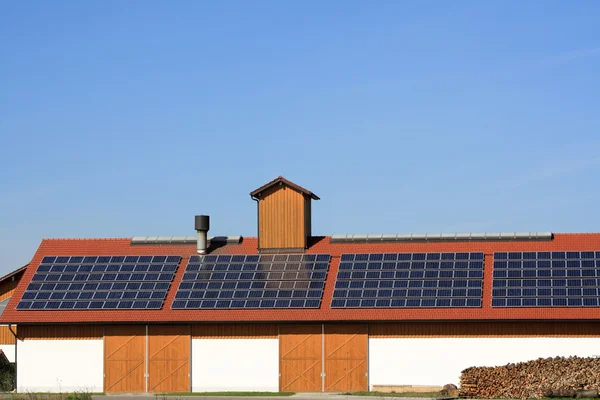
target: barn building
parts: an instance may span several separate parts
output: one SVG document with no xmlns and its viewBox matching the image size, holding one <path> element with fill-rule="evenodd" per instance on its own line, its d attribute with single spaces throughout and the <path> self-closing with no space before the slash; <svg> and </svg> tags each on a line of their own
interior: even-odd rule
<svg viewBox="0 0 600 400">
<path fill-rule="evenodd" d="M 280 177 L 250 193 L 257 204 L 258 237 L 209 237 L 209 217 L 196 217 L 197 236 L 100 239 L 44 239 L 20 279 L 0 319 L 16 336 L 17 391 L 67 391 L 83 389 L 98 392 L 260 391 L 331 392 L 364 391 L 387 385 L 440 385 L 457 382 L 461 370 L 472 365 L 496 365 L 545 356 L 595 356 L 600 354 L 600 234 L 521 233 L 412 235 L 408 234 L 312 236 L 310 204 L 320 198 L 310 191 Z"/>
<path fill-rule="evenodd" d="M 7 305 L 27 266 L 24 266 L 7 274 L 0 278 L 0 316 L 2 315 Z M 10 326 L 3 323 L 0 327 L 0 348 L 9 362 L 14 363 L 16 359 L 16 326 Z"/>
</svg>

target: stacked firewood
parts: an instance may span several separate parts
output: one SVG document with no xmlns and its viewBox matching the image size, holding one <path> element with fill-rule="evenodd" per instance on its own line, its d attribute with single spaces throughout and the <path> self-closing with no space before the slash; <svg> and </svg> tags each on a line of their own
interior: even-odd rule
<svg viewBox="0 0 600 400">
<path fill-rule="evenodd" d="M 598 397 L 598 391 L 600 387 L 600 358 L 561 357 L 535 360 L 495 367 L 471 367 L 462 371 L 460 382 L 460 396 L 470 398 L 505 398 L 518 399 L 552 397 L 572 397 L 583 398 Z"/>
</svg>

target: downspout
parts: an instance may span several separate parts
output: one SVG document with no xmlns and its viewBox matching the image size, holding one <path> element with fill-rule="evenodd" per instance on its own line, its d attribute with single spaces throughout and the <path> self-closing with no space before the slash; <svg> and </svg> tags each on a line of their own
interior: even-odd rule
<svg viewBox="0 0 600 400">
<path fill-rule="evenodd" d="M 17 334 L 12 328 L 12 324 L 9 323 L 8 327 L 10 332 L 12 333 L 15 339 L 14 358 L 15 362 L 14 363 L 14 368 L 15 372 L 14 379 L 14 389 L 16 393 L 17 391 L 17 345 L 18 339 Z"/>
<path fill-rule="evenodd" d="M 255 201 L 256 201 L 257 207 L 257 253 L 261 247 L 260 246 L 260 230 L 259 226 L 260 220 L 260 214 L 259 199 L 251 195 L 251 199 Z"/>
</svg>

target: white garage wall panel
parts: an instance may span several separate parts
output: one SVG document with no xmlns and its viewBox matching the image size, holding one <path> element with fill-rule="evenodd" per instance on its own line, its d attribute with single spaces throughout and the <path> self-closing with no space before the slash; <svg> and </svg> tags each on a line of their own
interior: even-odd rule
<svg viewBox="0 0 600 400">
<path fill-rule="evenodd" d="M 4 344 L 0 344 L 0 350 L 2 350 L 4 354 L 8 359 L 11 362 L 15 362 L 15 345 Z"/>
<path fill-rule="evenodd" d="M 370 338 L 369 346 L 370 385 L 403 385 L 443 385 L 449 383 L 458 384 L 461 370 L 473 366 L 496 366 L 514 362 L 526 361 L 542 357 L 567 356 L 573 355 L 586 357 L 600 355 L 600 338 L 428 338 Z"/>
<path fill-rule="evenodd" d="M 83 390 L 91 392 L 103 392 L 103 340 L 18 340 L 18 352 L 17 383 L 19 392 L 53 392 L 78 391 Z"/>
<path fill-rule="evenodd" d="M 278 339 L 192 339 L 192 391 L 196 392 L 211 391 L 271 391 L 275 392 L 279 390 L 279 350 Z"/>
</svg>

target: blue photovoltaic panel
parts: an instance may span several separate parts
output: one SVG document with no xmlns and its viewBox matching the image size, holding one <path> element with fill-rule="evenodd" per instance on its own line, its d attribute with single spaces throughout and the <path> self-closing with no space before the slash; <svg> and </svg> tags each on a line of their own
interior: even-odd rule
<svg viewBox="0 0 600 400">
<path fill-rule="evenodd" d="M 320 254 L 279 254 L 275 255 L 219 255 L 191 256 L 172 307 L 174 309 L 228 309 L 251 308 L 319 308 L 330 261 L 330 255 Z"/>
<path fill-rule="evenodd" d="M 546 251 L 542 252 L 499 252 L 494 254 L 494 262 L 492 292 L 492 307 L 596 307 L 600 305 L 598 299 L 600 295 L 600 251 Z"/>
<path fill-rule="evenodd" d="M 161 309 L 163 303 L 180 261 L 181 256 L 51 256 L 43 259 L 17 306 L 18 310 L 128 309 Z"/>
<path fill-rule="evenodd" d="M 481 307 L 484 258 L 484 253 L 388 253 L 384 254 L 342 254 L 331 304 L 331 308 L 406 308 L 451 307 Z"/>
</svg>

